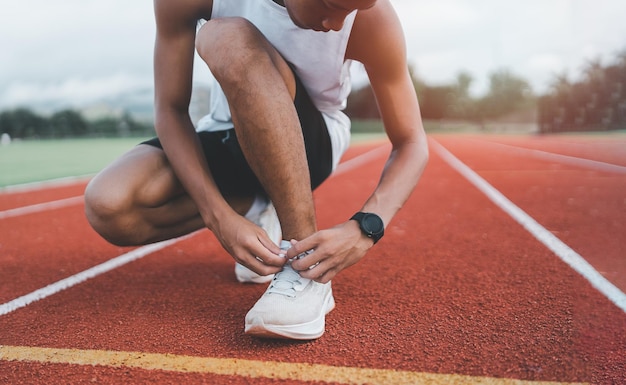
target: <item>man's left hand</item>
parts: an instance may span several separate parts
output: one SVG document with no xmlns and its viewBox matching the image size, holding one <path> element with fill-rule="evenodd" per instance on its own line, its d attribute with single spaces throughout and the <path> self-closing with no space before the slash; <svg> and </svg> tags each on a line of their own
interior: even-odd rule
<svg viewBox="0 0 626 385">
<path fill-rule="evenodd" d="M 303 257 L 294 260 L 291 265 L 302 277 L 312 279 L 321 283 L 327 283 L 337 274 L 344 269 L 358 262 L 375 243 L 362 233 L 356 221 L 351 220 L 329 229 L 319 231 L 308 237 L 294 244 L 287 254 L 287 258 L 293 258 L 302 253 Z M 306 254 L 309 249 L 313 251 Z"/>
</svg>

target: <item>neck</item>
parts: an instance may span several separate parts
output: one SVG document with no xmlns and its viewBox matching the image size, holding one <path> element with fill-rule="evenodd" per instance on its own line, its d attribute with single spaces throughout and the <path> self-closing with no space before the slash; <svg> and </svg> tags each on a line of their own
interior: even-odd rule
<svg viewBox="0 0 626 385">
<path fill-rule="evenodd" d="M 285 6 L 284 1 L 285 0 L 272 0 L 276 3 L 282 6 Z"/>
</svg>

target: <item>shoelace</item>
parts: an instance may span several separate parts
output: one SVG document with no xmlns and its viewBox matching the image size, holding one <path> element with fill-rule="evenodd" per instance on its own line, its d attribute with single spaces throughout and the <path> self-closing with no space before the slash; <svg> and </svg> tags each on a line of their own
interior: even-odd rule
<svg viewBox="0 0 626 385">
<path fill-rule="evenodd" d="M 284 266 L 282 271 L 276 274 L 268 291 L 268 293 L 272 293 L 287 296 L 292 298 L 296 296 L 296 292 L 301 291 L 307 286 L 311 279 L 303 278 L 292 268 L 290 264 Z"/>
<path fill-rule="evenodd" d="M 275 274 L 271 285 L 267 292 L 287 296 L 292 298 L 296 296 L 296 292 L 301 291 L 308 285 L 311 280 L 300 276 L 300 274 L 291 267 L 291 260 L 302 258 L 310 252 L 305 252 L 288 261 L 280 272 Z M 288 241 L 282 241 L 280 247 L 285 254 L 291 245 Z"/>
</svg>

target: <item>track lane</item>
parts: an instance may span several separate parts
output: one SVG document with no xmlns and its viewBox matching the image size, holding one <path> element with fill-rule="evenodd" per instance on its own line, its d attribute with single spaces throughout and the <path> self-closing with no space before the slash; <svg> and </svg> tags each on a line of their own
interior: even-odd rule
<svg viewBox="0 0 626 385">
<path fill-rule="evenodd" d="M 188 241 L 10 315 L 0 318 L 0 329 L 10 333 L 0 337 L 0 345 L 12 342 L 37 346 L 97 348 L 133 351 L 140 347 L 141 351 L 252 358 L 263 352 L 264 358 L 300 362 L 339 363 L 343 366 L 387 368 L 438 373 L 457 373 L 529 379 L 554 379 L 566 382 L 600 377 L 599 372 L 606 368 L 609 378 L 619 378 L 611 367 L 621 363 L 611 355 L 622 341 L 610 332 L 624 325 L 623 313 L 611 314 L 611 307 L 599 317 L 591 310 L 606 307 L 608 302 L 482 197 L 437 158 L 433 157 L 419 189 L 388 229 L 386 238 L 359 264 L 336 280 L 337 309 L 329 316 L 327 336 L 308 344 L 256 341 L 241 334 L 243 316 L 263 289 L 233 283 L 232 263 L 207 232 L 200 240 Z M 383 166 L 383 157 L 374 164 L 324 184 L 315 195 L 322 226 L 332 225 L 349 215 L 376 183 L 369 176 Z M 41 313 L 51 318 L 41 325 Z"/>
<path fill-rule="evenodd" d="M 40 188 L 29 189 L 26 191 L 7 189 L 9 190 L 0 190 L 0 212 L 13 209 L 60 200 L 66 199 L 78 196 L 82 196 L 86 185 L 86 181 L 79 181 L 73 182 L 69 185 L 64 185 L 57 187 L 46 188 L 44 183 Z"/>
<path fill-rule="evenodd" d="M 326 365 L 314 365 L 303 363 L 289 363 L 260 360 L 225 359 L 176 355 L 150 354 L 142 352 L 125 352 L 18 347 L 0 347 L 0 353 L 17 361 L 31 361 L 31 365 L 36 366 L 39 362 L 83 365 L 96 365 L 115 368 L 119 367 L 143 370 L 136 371 L 149 376 L 149 371 L 184 373 L 188 376 L 180 381 L 187 383 L 193 374 L 208 374 L 214 377 L 210 383 L 233 383 L 234 378 L 249 384 L 250 379 L 263 380 L 271 380 L 272 384 L 285 381 L 291 384 L 319 383 L 322 378 L 324 384 L 375 385 L 405 385 L 428 384 L 463 385 L 472 384 L 495 385 L 574 385 L 574 383 L 523 381 L 484 377 L 474 377 L 459 375 L 447 375 L 362 368 L 354 368 Z M 148 381 L 155 383 L 154 375 Z"/>
<path fill-rule="evenodd" d="M 438 140 L 490 183 L 545 227 L 584 257 L 589 262 L 605 277 L 624 292 L 626 291 L 626 259 L 624 255 L 626 240 L 623 236 L 626 232 L 626 175 L 622 173 L 601 171 L 562 162 L 558 159 L 536 158 L 530 153 L 512 151 L 505 147 L 492 146 L 487 143 L 496 140 L 490 137 L 483 142 L 474 137 L 453 137 L 439 136 Z M 514 138 L 509 137 L 505 139 L 508 145 L 516 145 Z M 522 147 L 528 138 L 518 138 Z M 603 153 L 605 149 L 601 145 L 595 152 Z M 626 150 L 622 156 L 626 162 Z"/>
<path fill-rule="evenodd" d="M 601 133 L 596 135 L 590 134 L 585 135 L 579 134 L 548 135 L 526 136 L 525 137 L 505 135 L 483 135 L 477 136 L 480 140 L 489 141 L 517 146 L 530 149 L 544 151 L 564 155 L 599 161 L 626 167 L 626 133 Z"/>
<path fill-rule="evenodd" d="M 105 241 L 91 229 L 85 217 L 82 204 L 69 207 L 0 220 L 0 304 L 9 301 L 98 264 L 132 249 L 113 246 Z"/>
<path fill-rule="evenodd" d="M 75 281 L 74 274 L 82 275 L 86 269 L 98 264 L 107 263 L 120 254 L 93 255 L 86 249 L 95 246 L 96 251 L 102 245 L 116 253 L 126 253 L 135 252 L 135 248 L 115 247 L 105 242 L 91 229 L 83 214 L 82 196 L 76 196 L 54 201 L 45 201 L 46 198 L 56 198 L 73 194 L 84 189 L 82 184 L 70 179 L 59 184 L 55 183 L 47 190 L 48 183 L 28 185 L 26 189 L 20 186 L 6 190 L 15 190 L 22 193 L 0 194 L 0 202 L 11 208 L 0 212 L 0 264 L 4 266 L 0 273 L 0 315 L 22 306 L 56 291 L 58 286 L 67 287 L 66 283 L 57 281 Z M 386 147 L 377 142 L 360 145 L 357 150 L 350 149 L 336 171 L 337 175 L 349 171 L 366 163 L 373 158 L 381 156 Z M 86 233 L 79 243 L 69 238 L 70 247 L 78 246 L 73 251 L 52 259 L 47 251 L 41 252 L 59 240 L 67 239 L 68 233 L 75 234 Z M 15 207 L 15 203 L 34 202 L 41 202 L 28 206 Z M 60 219 L 69 214 L 70 223 L 62 223 Z M 64 243 L 56 248 L 52 252 L 63 252 Z M 76 253 L 85 256 L 80 261 L 76 261 Z M 33 237 L 36 242 L 30 242 Z"/>
</svg>

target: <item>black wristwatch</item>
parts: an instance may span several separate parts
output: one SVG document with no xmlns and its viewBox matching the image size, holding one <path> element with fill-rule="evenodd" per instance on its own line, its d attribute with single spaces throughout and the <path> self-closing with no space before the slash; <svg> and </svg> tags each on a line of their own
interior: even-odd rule
<svg viewBox="0 0 626 385">
<path fill-rule="evenodd" d="M 359 223 L 361 231 L 369 238 L 373 239 L 374 244 L 380 240 L 384 234 L 384 224 L 382 220 L 377 214 L 371 213 L 358 212 L 351 217 L 351 220 L 355 220 Z"/>
</svg>

